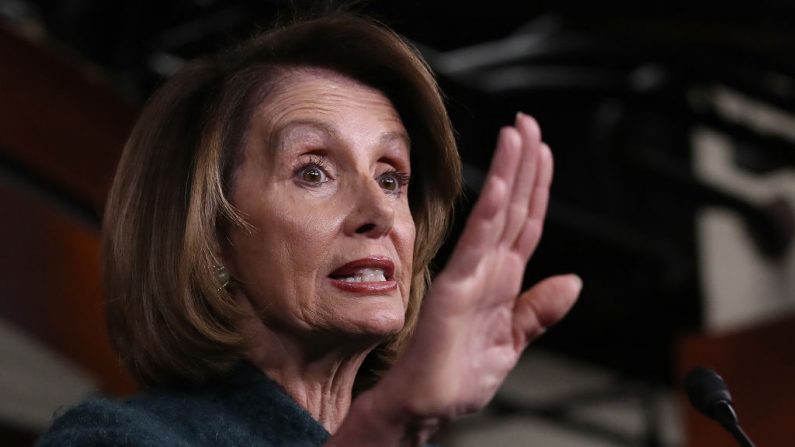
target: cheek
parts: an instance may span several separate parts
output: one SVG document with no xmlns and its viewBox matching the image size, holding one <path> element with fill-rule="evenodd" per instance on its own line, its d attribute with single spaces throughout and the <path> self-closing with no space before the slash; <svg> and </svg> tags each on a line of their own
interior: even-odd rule
<svg viewBox="0 0 795 447">
<path fill-rule="evenodd" d="M 401 230 L 401 235 L 399 243 L 396 247 L 399 256 L 403 267 L 403 277 L 400 283 L 401 294 L 403 299 L 404 309 L 408 308 L 414 275 L 413 276 L 414 268 L 413 263 L 414 259 L 415 227 L 412 220 L 411 225 L 406 225 L 401 228 L 396 226 L 396 230 Z"/>
<path fill-rule="evenodd" d="M 249 278 L 242 279 L 258 283 L 266 282 L 269 289 L 280 285 L 293 284 L 296 277 L 303 277 L 316 271 L 327 251 L 332 226 L 327 219 L 319 218 L 316 208 L 300 206 L 295 200 L 273 200 L 255 210 L 246 210 L 247 222 L 253 227 L 251 231 L 236 229 L 230 233 L 236 267 Z"/>
<path fill-rule="evenodd" d="M 269 262 L 281 263 L 281 269 L 286 274 L 304 276 L 310 274 L 316 274 L 321 268 L 325 259 L 329 254 L 329 249 L 332 242 L 336 227 L 333 219 L 325 217 L 316 207 L 292 206 L 272 210 L 271 214 L 274 218 L 267 223 L 265 231 L 269 232 L 267 245 L 272 249 L 266 249 L 263 254 Z"/>
<path fill-rule="evenodd" d="M 407 226 L 405 240 L 406 238 L 405 249 L 407 253 L 408 262 L 413 265 L 414 251 L 416 235 L 416 230 L 413 221 L 410 226 Z"/>
<path fill-rule="evenodd" d="M 416 229 L 411 213 L 407 210 L 396 219 L 395 230 L 397 236 L 396 247 L 397 251 L 405 270 L 409 276 L 411 276 L 414 254 L 414 250 L 416 235 Z"/>
</svg>

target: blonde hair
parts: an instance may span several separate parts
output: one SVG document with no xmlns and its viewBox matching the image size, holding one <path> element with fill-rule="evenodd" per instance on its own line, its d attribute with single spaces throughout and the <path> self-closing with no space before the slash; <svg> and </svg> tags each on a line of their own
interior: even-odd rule
<svg viewBox="0 0 795 447">
<path fill-rule="evenodd" d="M 241 159 L 242 142 L 254 109 L 262 103 L 285 67 L 308 66 L 333 70 L 382 91 L 393 102 L 412 140 L 412 180 L 409 201 L 416 228 L 413 277 L 404 330 L 375 351 L 385 367 L 413 330 L 430 277 L 429 266 L 448 230 L 453 204 L 461 189 L 461 167 L 452 128 L 436 80 L 418 52 L 388 28 L 372 20 L 348 14 L 335 14 L 282 26 L 248 40 L 234 48 L 188 65 L 162 86 L 147 103 L 125 147 L 107 203 L 103 228 L 103 262 L 110 336 L 123 361 L 142 383 L 152 385 L 181 380 L 198 380 L 227 371 L 234 362 L 243 357 L 247 341 L 236 330 L 235 321 L 244 315 L 218 278 L 219 252 L 227 225 L 247 225 L 227 199 L 232 174 Z"/>
</svg>

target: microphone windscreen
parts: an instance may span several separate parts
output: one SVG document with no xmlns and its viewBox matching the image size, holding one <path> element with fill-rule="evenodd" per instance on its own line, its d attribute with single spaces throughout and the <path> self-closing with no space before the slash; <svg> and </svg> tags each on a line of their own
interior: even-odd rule
<svg viewBox="0 0 795 447">
<path fill-rule="evenodd" d="M 731 404 L 731 396 L 723 379 L 713 370 L 705 368 L 695 368 L 686 375 L 684 382 L 685 391 L 692 405 L 701 412 L 708 417 L 714 419 L 713 410 L 716 404 L 722 401 Z"/>
</svg>

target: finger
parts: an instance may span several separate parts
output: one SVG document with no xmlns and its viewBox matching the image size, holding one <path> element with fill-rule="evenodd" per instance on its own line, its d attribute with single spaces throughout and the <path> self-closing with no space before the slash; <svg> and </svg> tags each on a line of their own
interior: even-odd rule
<svg viewBox="0 0 795 447">
<path fill-rule="evenodd" d="M 468 271 L 487 248 L 493 246 L 500 236 L 504 222 L 504 212 L 512 186 L 515 167 L 521 156 L 520 138 L 516 129 L 509 127 L 501 129 L 495 154 L 480 196 L 468 218 L 466 225 L 451 257 L 448 269 Z"/>
<path fill-rule="evenodd" d="M 540 282 L 520 295 L 515 305 L 513 319 L 516 348 L 523 349 L 527 344 L 541 335 L 550 327 L 562 319 L 575 303 L 582 288 L 582 281 L 577 275 L 571 274 L 550 277 Z"/>
<path fill-rule="evenodd" d="M 554 171 L 552 154 L 548 146 L 542 143 L 540 147 L 536 180 L 528 204 L 528 214 L 513 248 L 524 258 L 529 258 L 536 248 L 540 240 L 546 215 L 548 204 L 550 187 Z"/>
<path fill-rule="evenodd" d="M 497 217 L 507 202 L 507 194 L 496 195 L 492 189 L 499 189 L 508 192 L 512 190 L 515 177 L 516 166 L 521 156 L 521 137 L 515 128 L 507 126 L 500 130 L 494 155 L 479 199 L 470 214 L 474 218 L 491 220 Z M 498 198 L 503 200 L 494 200 Z"/>
<path fill-rule="evenodd" d="M 521 137 L 522 147 L 521 161 L 516 165 L 515 178 L 507 210 L 506 221 L 501 240 L 509 246 L 514 246 L 517 237 L 521 232 L 528 214 L 529 203 L 536 181 L 538 160 L 541 149 L 540 130 L 536 121 L 531 117 L 522 113 L 517 113 L 516 126 Z"/>
<path fill-rule="evenodd" d="M 547 207 L 547 200 L 551 183 L 553 178 L 554 168 L 554 158 L 548 145 L 542 143 L 540 147 L 538 173 L 530 201 L 529 217 L 543 220 L 545 216 Z"/>
</svg>

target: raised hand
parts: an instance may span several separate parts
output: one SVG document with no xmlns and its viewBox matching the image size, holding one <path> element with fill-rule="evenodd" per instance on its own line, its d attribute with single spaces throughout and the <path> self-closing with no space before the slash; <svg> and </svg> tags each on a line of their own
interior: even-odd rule
<svg viewBox="0 0 795 447">
<path fill-rule="evenodd" d="M 419 415 L 450 417 L 480 409 L 489 401 L 507 374 L 515 365 L 524 347 L 562 317 L 574 303 L 581 287 L 580 279 L 573 275 L 548 278 L 519 296 L 525 267 L 540 239 L 547 206 L 553 169 L 551 151 L 541 140 L 539 128 L 531 117 L 518 113 L 515 126 L 501 129 L 493 161 L 481 195 L 470 216 L 463 233 L 446 267 L 435 279 L 425 299 L 415 334 L 403 355 L 387 376 L 385 385 L 397 385 L 406 406 Z"/>
<path fill-rule="evenodd" d="M 563 317 L 575 302 L 581 287 L 580 279 L 574 275 L 557 276 L 545 279 L 520 295 L 525 267 L 540 239 L 547 206 L 553 169 L 551 151 L 541 140 L 539 128 L 531 117 L 518 113 L 515 125 L 501 129 L 491 167 L 479 199 L 470 215 L 463 233 L 445 269 L 437 276 L 425 297 L 415 333 L 397 362 L 359 404 L 366 406 L 371 420 L 377 419 L 372 415 L 401 424 L 425 424 L 478 410 L 487 404 L 530 342 Z M 421 430 L 416 433 L 422 441 Z M 383 424 L 379 430 L 387 430 Z"/>
</svg>

